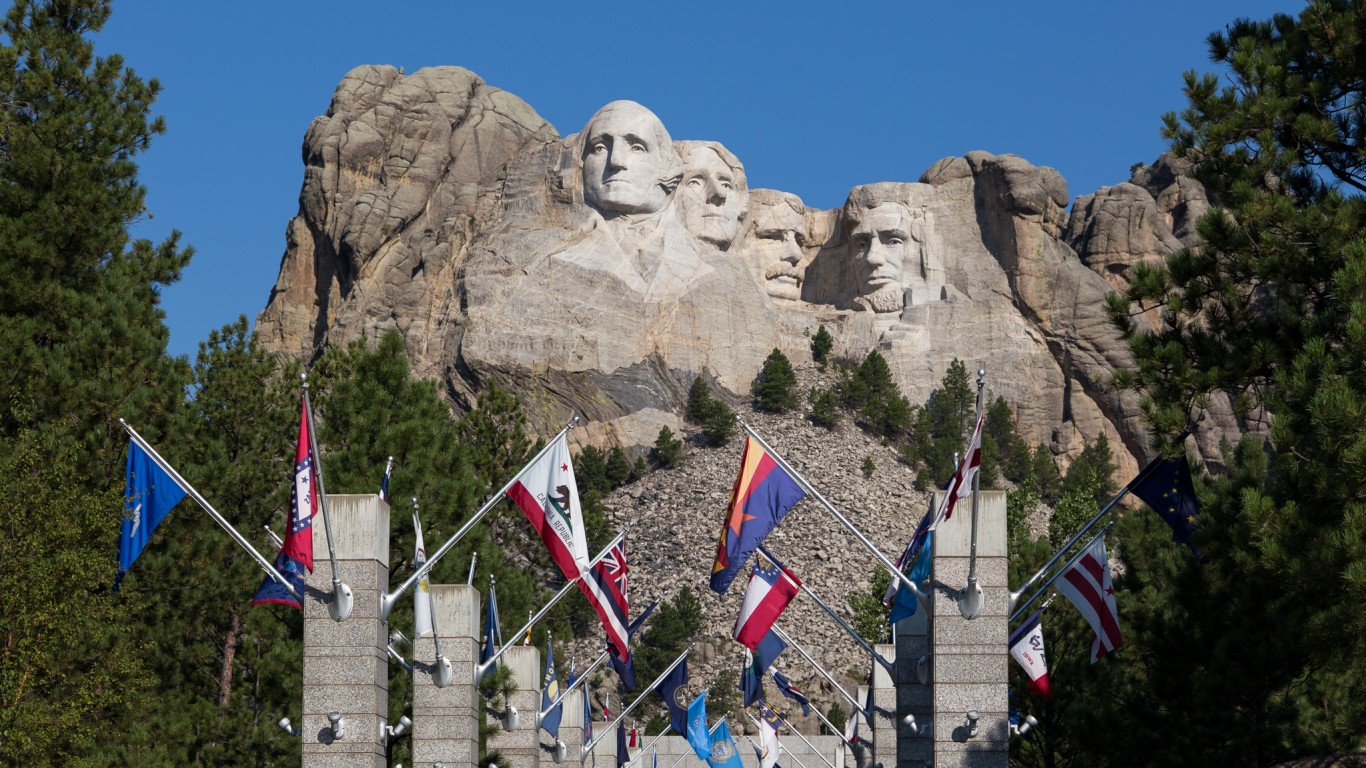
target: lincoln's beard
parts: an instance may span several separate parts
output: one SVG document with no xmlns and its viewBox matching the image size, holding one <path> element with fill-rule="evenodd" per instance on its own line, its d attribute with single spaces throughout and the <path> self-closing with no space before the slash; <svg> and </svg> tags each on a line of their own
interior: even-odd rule
<svg viewBox="0 0 1366 768">
<path fill-rule="evenodd" d="M 855 299 L 855 304 L 860 307 L 878 313 L 898 312 L 903 309 L 904 303 L 903 291 L 900 285 L 895 283 L 881 287 L 873 293 L 865 296 L 861 296 Z"/>
</svg>

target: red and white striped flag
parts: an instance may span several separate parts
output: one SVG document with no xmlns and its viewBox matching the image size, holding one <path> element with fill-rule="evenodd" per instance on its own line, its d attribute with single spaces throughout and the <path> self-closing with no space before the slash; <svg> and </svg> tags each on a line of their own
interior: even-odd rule
<svg viewBox="0 0 1366 768">
<path fill-rule="evenodd" d="M 958 499 L 965 498 L 972 492 L 973 480 L 980 468 L 981 460 L 981 444 L 985 410 L 978 416 L 965 458 L 958 466 L 949 484 L 945 490 L 945 495 L 933 520 L 928 527 L 928 531 L 935 531 L 939 524 L 951 518 Z"/>
<path fill-rule="evenodd" d="M 1075 605 L 1092 628 L 1095 635 L 1091 653 L 1091 660 L 1094 664 L 1099 658 L 1120 647 L 1122 643 L 1119 627 L 1117 609 L 1103 537 L 1098 537 L 1076 561 L 1055 583 L 1056 589 Z"/>
</svg>

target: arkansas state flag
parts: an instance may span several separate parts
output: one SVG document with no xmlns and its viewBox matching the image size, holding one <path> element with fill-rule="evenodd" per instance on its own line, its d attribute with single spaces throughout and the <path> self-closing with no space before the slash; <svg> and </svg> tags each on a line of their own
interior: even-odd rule
<svg viewBox="0 0 1366 768">
<path fill-rule="evenodd" d="M 301 415 L 294 470 L 294 480 L 287 523 L 288 529 L 281 549 L 273 565 L 290 583 L 301 596 L 304 592 L 305 570 L 310 574 L 313 570 L 312 518 L 316 515 L 318 501 L 314 492 L 316 475 L 311 456 L 311 437 L 308 427 L 307 404 L 301 402 Z M 302 609 L 301 603 L 271 577 L 267 575 L 258 589 L 251 605 L 275 603 Z"/>
<path fill-rule="evenodd" d="M 1091 654 L 1092 663 L 1122 645 L 1118 621 L 1117 609 L 1103 537 L 1098 536 L 1090 546 L 1055 583 L 1055 588 L 1077 607 L 1095 633 Z"/>
<path fill-rule="evenodd" d="M 553 559 L 568 580 L 576 579 L 589 569 L 589 559 L 574 471 L 565 435 L 561 434 L 537 460 L 522 471 L 506 493 L 525 514 L 548 548 Z"/>
<path fill-rule="evenodd" d="M 751 650 L 756 649 L 791 600 L 799 592 L 801 581 L 761 547 L 756 555 L 748 587 L 734 628 L 734 638 Z"/>
<path fill-rule="evenodd" d="M 733 489 L 724 526 L 722 530 L 710 583 L 711 590 L 723 595 L 750 555 L 796 503 L 806 495 L 796 482 L 752 436 L 748 436 L 740 469 Z"/>
<path fill-rule="evenodd" d="M 1042 609 L 1038 609 L 1009 635 L 1009 644 L 1010 655 L 1019 663 L 1030 679 L 1029 689 L 1038 695 L 1046 697 L 1050 695 L 1050 690 L 1041 621 Z"/>
</svg>

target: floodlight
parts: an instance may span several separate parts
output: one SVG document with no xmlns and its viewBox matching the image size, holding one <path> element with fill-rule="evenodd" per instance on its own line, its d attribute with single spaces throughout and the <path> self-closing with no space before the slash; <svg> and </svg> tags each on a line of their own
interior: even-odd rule
<svg viewBox="0 0 1366 768">
<path fill-rule="evenodd" d="M 327 714 L 328 719 L 331 724 L 332 738 L 335 740 L 343 740 L 345 733 L 345 724 L 340 711 L 332 711 Z"/>
</svg>

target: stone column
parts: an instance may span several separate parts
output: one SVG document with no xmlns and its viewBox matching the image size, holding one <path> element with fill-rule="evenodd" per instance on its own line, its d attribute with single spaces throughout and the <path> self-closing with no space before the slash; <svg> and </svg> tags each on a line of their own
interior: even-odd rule
<svg viewBox="0 0 1366 768">
<path fill-rule="evenodd" d="M 565 746 L 565 758 L 560 765 L 564 768 L 580 768 L 583 764 L 582 754 L 583 736 L 583 692 L 581 687 L 577 687 L 566 695 L 562 702 L 563 713 L 558 731 L 558 738 Z M 541 737 L 548 743 L 552 742 L 548 734 L 541 733 Z"/>
<path fill-rule="evenodd" d="M 922 605 L 915 614 L 898 622 L 895 628 L 897 654 L 896 677 L 897 701 L 897 750 L 896 765 L 912 768 L 923 768 L 931 764 L 933 753 L 933 741 L 928 732 L 921 736 L 920 730 L 932 722 L 932 701 L 928 675 L 930 670 L 929 613 Z M 903 722 L 909 714 L 915 718 L 915 730 Z M 927 675 L 923 683 L 920 678 L 921 658 L 926 660 L 923 668 Z"/>
<path fill-rule="evenodd" d="M 540 702 L 540 692 L 543 670 L 540 665 L 539 649 L 533 646 L 515 646 L 507 649 L 497 662 L 505 665 L 512 671 L 512 680 L 516 687 L 516 692 L 510 695 L 508 703 L 517 710 L 519 723 L 512 731 L 502 729 L 488 741 L 488 749 L 502 754 L 513 768 L 538 768 L 541 754 L 536 717 Z"/>
<path fill-rule="evenodd" d="M 304 602 L 303 727 L 302 768 L 384 768 L 388 699 L 387 625 L 379 618 L 379 599 L 388 588 L 389 506 L 376 495 L 327 495 L 327 505 L 341 578 L 352 590 L 354 605 L 352 614 L 345 621 L 334 621 L 329 612 L 333 589 L 327 535 L 322 514 L 313 519 L 314 572 L 307 577 L 307 594 Z M 342 734 L 338 739 L 327 713 L 336 712 L 341 716 Z"/>
<path fill-rule="evenodd" d="M 898 745 L 897 712 L 898 708 L 896 680 L 880 663 L 872 661 L 872 695 L 873 713 L 867 738 L 872 742 L 871 761 L 874 765 L 880 763 L 889 768 L 897 765 Z M 897 658 L 897 647 L 892 644 L 878 644 L 873 647 L 882 656 L 892 662 L 895 671 Z"/>
<path fill-rule="evenodd" d="M 954 596 L 967 582 L 972 523 L 971 496 L 958 501 L 951 519 L 938 526 L 934 541 L 934 580 L 951 592 L 937 591 L 931 623 L 934 762 L 935 768 L 1006 768 L 1009 754 L 1008 699 L 1006 500 L 1004 491 L 983 491 L 980 495 L 977 547 L 977 577 L 985 599 L 980 614 L 972 620 L 963 619 Z M 977 733 L 972 736 L 964 718 L 969 710 L 978 712 Z"/>
<path fill-rule="evenodd" d="M 433 681 L 436 642 L 430 636 L 414 641 L 413 664 L 412 760 L 414 768 L 429 768 L 437 762 L 450 766 L 473 766 L 479 757 L 478 735 L 479 701 L 475 676 L 479 653 L 481 603 L 478 588 L 466 585 L 431 585 L 434 622 L 440 633 L 441 651 L 452 664 L 452 680 L 445 688 L 438 688 Z"/>
</svg>

